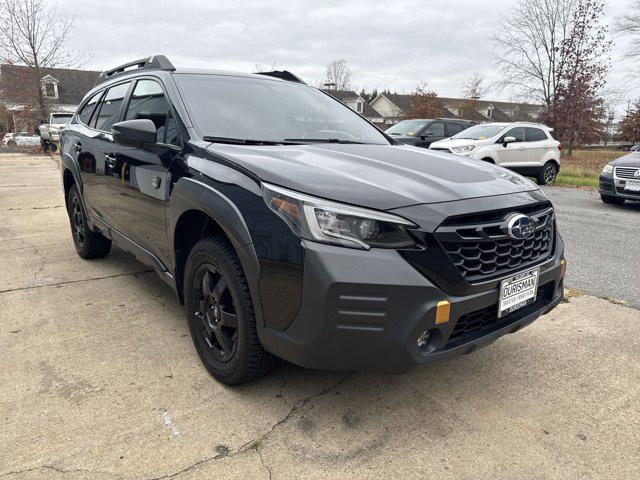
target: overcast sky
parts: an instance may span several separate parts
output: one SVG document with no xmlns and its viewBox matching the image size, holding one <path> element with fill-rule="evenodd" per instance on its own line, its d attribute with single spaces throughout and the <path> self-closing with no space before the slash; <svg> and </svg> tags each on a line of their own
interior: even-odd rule
<svg viewBox="0 0 640 480">
<path fill-rule="evenodd" d="M 507 15 L 515 0 L 397 0 L 393 1 L 335 0 L 316 1 L 300 0 L 186 0 L 51 0 L 63 13 L 77 16 L 70 47 L 85 52 L 91 56 L 86 68 L 101 70 L 154 53 L 167 55 L 176 66 L 211 68 L 253 72 L 256 65 L 270 66 L 275 62 L 277 69 L 288 69 L 313 84 L 323 78 L 327 64 L 333 59 L 345 58 L 351 66 L 353 87 L 408 92 L 420 81 L 425 81 L 441 96 L 459 96 L 465 82 L 474 71 L 483 75 L 489 83 L 497 78 L 492 64 L 492 46 L 489 38 L 501 15 Z M 640 96 L 640 82 L 630 81 L 626 74 L 634 64 L 623 58 L 627 42 L 621 38 L 615 38 L 612 69 L 609 78 L 610 85 L 624 91 L 617 111 L 626 107 L 627 98 Z M 608 0 L 607 22 L 611 22 L 628 7 L 629 0 Z M 485 98 L 509 100 L 513 92 L 492 90 Z"/>
</svg>

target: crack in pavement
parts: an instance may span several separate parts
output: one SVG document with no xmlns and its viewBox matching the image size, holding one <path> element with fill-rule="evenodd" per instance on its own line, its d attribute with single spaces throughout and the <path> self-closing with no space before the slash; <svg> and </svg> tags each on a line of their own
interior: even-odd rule
<svg viewBox="0 0 640 480">
<path fill-rule="evenodd" d="M 98 474 L 103 475 L 107 475 L 117 479 L 123 479 L 125 478 L 117 474 L 111 472 L 101 471 L 97 471 L 85 469 L 71 469 L 67 470 L 51 465 L 46 465 L 46 464 L 27 469 L 14 471 L 10 471 L 2 474 L 0 474 L 0 478 L 5 477 L 12 475 L 18 475 L 35 471 L 43 469 L 48 470 L 52 470 L 59 473 L 63 474 L 76 473 L 86 473 L 94 475 Z"/>
<path fill-rule="evenodd" d="M 272 476 L 271 469 L 265 464 L 260 450 L 261 444 L 273 434 L 278 428 L 287 423 L 290 418 L 313 400 L 314 400 L 333 391 L 355 375 L 358 372 L 349 372 L 334 384 L 321 390 L 317 393 L 308 396 L 300 400 L 278 421 L 266 432 L 258 437 L 247 442 L 231 453 L 227 454 L 220 454 L 200 460 L 174 473 L 148 479 L 149 480 L 164 480 L 176 478 L 181 475 L 207 463 L 224 458 L 231 458 L 251 451 L 255 449 L 260 456 L 261 462 L 268 472 L 270 480 Z"/>
<path fill-rule="evenodd" d="M 36 210 L 53 209 L 66 207 L 63 205 L 52 205 L 54 206 L 33 207 L 24 208 L 20 207 L 14 207 L 6 209 L 1 209 L 0 212 L 18 211 L 31 210 Z"/>
<path fill-rule="evenodd" d="M 256 451 L 259 456 L 261 462 L 263 466 L 267 471 L 269 480 L 272 480 L 272 472 L 270 468 L 265 462 L 260 448 L 257 448 Z"/>
<path fill-rule="evenodd" d="M 85 282 L 106 279 L 119 277 L 131 275 L 135 276 L 140 274 L 153 272 L 153 269 L 144 269 L 144 270 L 110 275 L 77 280 L 72 280 L 59 282 L 43 285 L 37 285 L 22 287 L 18 287 L 10 289 L 0 290 L 0 294 L 18 291 L 49 287 L 63 285 L 75 284 Z"/>
</svg>

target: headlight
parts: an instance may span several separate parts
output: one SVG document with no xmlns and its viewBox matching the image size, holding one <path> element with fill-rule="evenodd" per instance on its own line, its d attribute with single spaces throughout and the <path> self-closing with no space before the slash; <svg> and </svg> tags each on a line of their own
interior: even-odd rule
<svg viewBox="0 0 640 480">
<path fill-rule="evenodd" d="M 602 174 L 612 174 L 614 169 L 613 165 L 609 164 L 608 164 L 604 166 L 602 170 Z"/>
<path fill-rule="evenodd" d="M 475 145 L 465 145 L 467 146 L 463 146 L 451 147 L 451 150 L 455 153 L 467 153 L 475 149 Z"/>
<path fill-rule="evenodd" d="M 359 249 L 368 249 L 372 247 L 387 248 L 406 248 L 415 245 L 413 238 L 404 228 L 417 226 L 399 216 L 324 200 L 272 185 L 263 184 L 264 199 L 268 206 L 285 221 L 299 235 L 309 240 Z"/>
</svg>

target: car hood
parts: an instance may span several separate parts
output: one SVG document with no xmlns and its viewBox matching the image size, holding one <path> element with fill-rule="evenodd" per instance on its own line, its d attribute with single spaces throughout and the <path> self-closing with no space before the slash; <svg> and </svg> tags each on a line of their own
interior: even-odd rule
<svg viewBox="0 0 640 480">
<path fill-rule="evenodd" d="M 612 162 L 614 166 L 640 167 L 640 152 L 633 152 L 617 159 Z"/>
<path fill-rule="evenodd" d="M 212 144 L 206 148 L 213 154 L 222 157 L 251 172 L 264 181 L 319 197 L 382 210 L 392 209 L 410 205 L 441 202 L 530 191 L 539 189 L 534 183 L 510 171 L 490 164 L 404 145 L 315 144 L 311 145 L 273 146 L 255 146 Z"/>
</svg>

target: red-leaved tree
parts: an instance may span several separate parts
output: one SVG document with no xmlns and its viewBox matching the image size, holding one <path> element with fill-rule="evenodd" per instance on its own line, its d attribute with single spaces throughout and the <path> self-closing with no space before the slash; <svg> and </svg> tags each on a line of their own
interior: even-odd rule
<svg viewBox="0 0 640 480">
<path fill-rule="evenodd" d="M 437 97 L 437 93 L 429 89 L 427 83 L 421 82 L 411 94 L 411 107 L 410 112 L 404 117 L 408 119 L 435 118 L 442 116 L 443 110 L 443 106 Z"/>
<path fill-rule="evenodd" d="M 627 112 L 620 122 L 619 127 L 620 134 L 623 139 L 630 141 L 635 144 L 640 140 L 640 99 L 637 99 L 633 106 Z"/>
<path fill-rule="evenodd" d="M 556 92 L 547 110 L 540 120 L 554 127 L 558 139 L 567 146 L 569 156 L 576 144 L 593 142 L 603 138 L 606 129 L 607 113 L 601 93 L 606 82 L 605 78 L 609 68 L 609 52 L 612 44 L 608 39 L 606 27 L 602 23 L 604 0 L 579 0 L 572 19 L 570 33 L 560 46 L 562 55 L 565 59 L 565 63 Z"/>
</svg>

